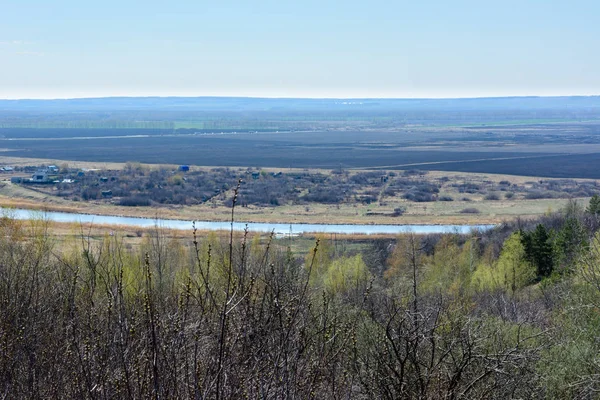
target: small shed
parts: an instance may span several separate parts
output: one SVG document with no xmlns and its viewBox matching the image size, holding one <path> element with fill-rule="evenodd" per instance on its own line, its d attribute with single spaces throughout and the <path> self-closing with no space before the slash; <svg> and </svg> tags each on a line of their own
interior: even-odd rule
<svg viewBox="0 0 600 400">
<path fill-rule="evenodd" d="M 11 177 L 10 182 L 13 183 L 22 183 L 24 178 L 22 177 Z"/>
</svg>

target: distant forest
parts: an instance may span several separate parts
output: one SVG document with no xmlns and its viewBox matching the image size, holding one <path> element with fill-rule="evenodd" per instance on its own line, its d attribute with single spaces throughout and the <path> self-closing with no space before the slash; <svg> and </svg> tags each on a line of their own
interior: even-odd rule
<svg viewBox="0 0 600 400">
<path fill-rule="evenodd" d="M 581 97 L 523 97 L 456 99 L 283 99 L 208 97 L 186 98 L 171 97 L 75 99 L 63 100 L 0 100 L 0 128 L 102 128 L 175 130 L 182 129 L 241 131 L 337 129 L 348 127 L 355 129 L 377 129 L 411 125 L 446 125 L 483 124 L 509 122 L 537 123 L 558 122 L 598 119 L 600 107 L 600 97 L 595 96 Z"/>
</svg>

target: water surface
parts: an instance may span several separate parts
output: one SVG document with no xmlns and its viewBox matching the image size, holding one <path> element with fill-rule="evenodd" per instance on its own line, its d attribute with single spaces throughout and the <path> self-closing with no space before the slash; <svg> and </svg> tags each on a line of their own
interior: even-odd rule
<svg viewBox="0 0 600 400">
<path fill-rule="evenodd" d="M 352 234 L 395 234 L 407 232 L 412 232 L 420 234 L 439 233 L 468 233 L 474 230 L 486 230 L 491 228 L 495 225 L 409 225 L 369 224 L 312 224 L 294 223 L 290 224 L 274 223 L 245 223 L 237 222 L 233 224 L 234 230 L 242 231 L 247 226 L 250 231 L 259 232 L 275 232 L 276 234 L 327 233 Z M 139 227 L 149 227 L 158 226 L 166 228 L 183 230 L 192 229 L 192 221 L 115 216 L 44 211 L 34 211 L 23 209 L 8 209 L 0 208 L 2 214 L 18 219 L 45 218 L 49 220 L 59 222 L 104 224 L 111 225 L 123 225 Z M 201 230 L 230 230 L 231 222 L 195 221 L 196 227 Z"/>
</svg>

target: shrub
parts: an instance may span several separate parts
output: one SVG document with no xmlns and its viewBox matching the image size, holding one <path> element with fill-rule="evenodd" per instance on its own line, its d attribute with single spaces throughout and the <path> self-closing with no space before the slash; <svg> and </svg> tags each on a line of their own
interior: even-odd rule
<svg viewBox="0 0 600 400">
<path fill-rule="evenodd" d="M 430 202 L 434 201 L 434 198 L 432 194 L 424 192 L 416 191 L 417 192 L 412 192 L 406 193 L 403 197 L 408 200 L 416 202 Z"/>
<path fill-rule="evenodd" d="M 472 207 L 468 207 L 470 208 L 464 208 L 463 210 L 459 211 L 464 214 L 479 214 L 480 212 L 480 210 L 476 208 Z"/>
<path fill-rule="evenodd" d="M 406 209 L 405 207 L 395 207 L 392 215 L 395 217 L 401 216 L 405 213 Z"/>
<path fill-rule="evenodd" d="M 531 191 L 525 194 L 525 199 L 536 199 L 553 198 L 554 196 L 551 192 L 541 191 Z"/>
<path fill-rule="evenodd" d="M 489 193 L 484 197 L 485 200 L 496 201 L 501 199 L 497 193 Z"/>
</svg>

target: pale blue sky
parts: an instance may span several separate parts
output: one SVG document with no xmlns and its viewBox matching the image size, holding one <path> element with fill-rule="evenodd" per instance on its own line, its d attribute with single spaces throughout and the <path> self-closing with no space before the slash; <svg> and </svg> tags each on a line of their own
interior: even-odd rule
<svg viewBox="0 0 600 400">
<path fill-rule="evenodd" d="M 135 95 L 314 97 L 463 97 L 478 96 L 600 94 L 600 2 L 596 0 L 545 1 L 537 0 L 506 0 L 338 1 L 316 0 L 290 1 L 174 0 L 170 1 L 0 0 L 0 98 L 50 98 Z"/>
</svg>

